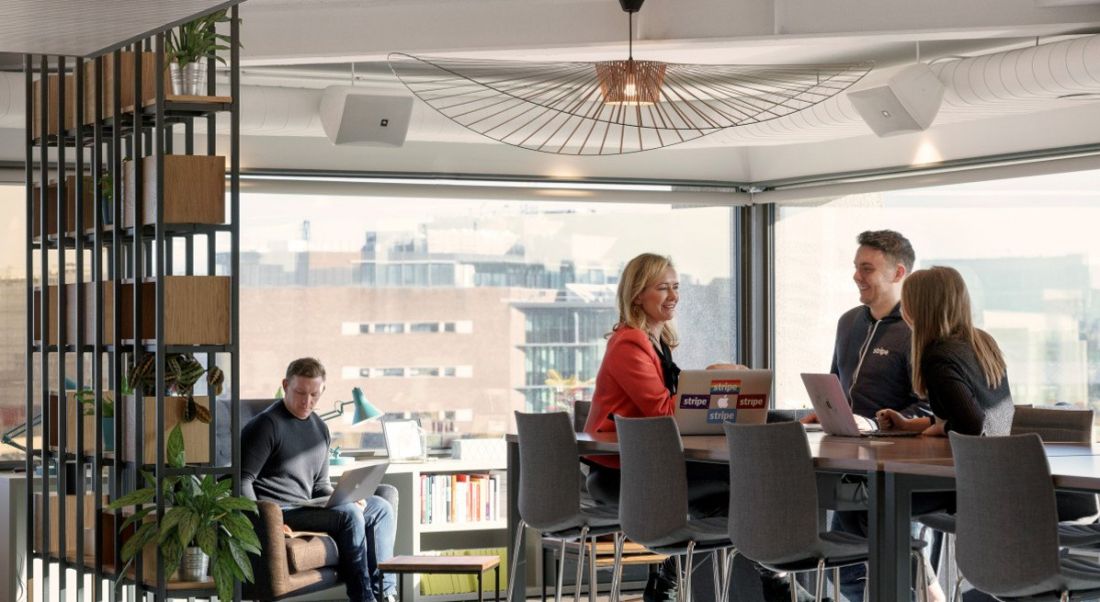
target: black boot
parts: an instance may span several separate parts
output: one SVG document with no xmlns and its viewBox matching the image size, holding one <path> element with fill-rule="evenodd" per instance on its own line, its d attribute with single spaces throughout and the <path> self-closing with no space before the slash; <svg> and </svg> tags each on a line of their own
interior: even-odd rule
<svg viewBox="0 0 1100 602">
<path fill-rule="evenodd" d="M 650 573 L 646 587 L 643 593 L 643 602 L 674 602 L 677 598 L 677 584 L 675 571 L 668 571 L 662 563 L 660 570 Z"/>
<path fill-rule="evenodd" d="M 761 568 L 760 574 L 763 597 L 768 602 L 787 602 L 791 601 L 790 580 L 788 576 L 769 571 Z M 814 595 L 796 581 L 795 585 L 798 602 L 814 602 Z M 831 598 L 827 596 L 822 598 L 826 602 L 830 602 Z"/>
</svg>

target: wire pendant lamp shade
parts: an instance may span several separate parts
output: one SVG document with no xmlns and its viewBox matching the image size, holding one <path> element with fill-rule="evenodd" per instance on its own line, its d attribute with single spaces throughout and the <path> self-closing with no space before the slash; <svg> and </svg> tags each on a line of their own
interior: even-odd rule
<svg viewBox="0 0 1100 602">
<path fill-rule="evenodd" d="M 456 123 L 499 142 L 541 152 L 576 155 L 615 155 L 650 150 L 687 142 L 727 128 L 753 124 L 789 115 L 839 94 L 863 77 L 871 69 L 871 63 L 767 66 L 678 64 L 632 58 L 632 46 L 627 60 L 553 63 L 443 58 L 391 53 L 388 58 L 392 71 L 417 97 Z M 632 15 L 642 3 L 626 1 L 623 8 Z"/>
</svg>

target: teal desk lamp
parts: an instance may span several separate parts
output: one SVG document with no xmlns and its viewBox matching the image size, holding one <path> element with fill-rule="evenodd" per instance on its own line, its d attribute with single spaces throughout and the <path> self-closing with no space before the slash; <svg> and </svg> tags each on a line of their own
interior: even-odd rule
<svg viewBox="0 0 1100 602">
<path fill-rule="evenodd" d="M 356 386 L 352 392 L 352 400 L 344 401 L 337 401 L 334 408 L 318 416 L 324 421 L 331 420 L 345 414 L 345 408 L 349 405 L 354 405 L 354 412 L 352 416 L 352 424 L 359 424 L 371 420 L 381 418 L 384 413 L 368 401 L 360 388 Z M 342 464 L 347 463 L 351 460 L 340 456 L 340 448 L 336 447 L 331 450 L 330 464 Z"/>
</svg>

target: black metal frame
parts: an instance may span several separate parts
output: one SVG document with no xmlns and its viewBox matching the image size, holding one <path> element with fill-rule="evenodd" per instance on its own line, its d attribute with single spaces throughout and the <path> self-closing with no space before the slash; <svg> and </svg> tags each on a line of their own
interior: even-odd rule
<svg viewBox="0 0 1100 602">
<path fill-rule="evenodd" d="M 103 493 L 113 500 L 141 484 L 140 470 L 150 469 L 156 481 L 156 515 L 159 520 L 165 512 L 161 478 L 170 474 L 183 473 L 232 477 L 234 494 L 240 494 L 240 437 L 231 435 L 231 466 L 215 467 L 216 417 L 210 425 L 210 463 L 171 471 L 166 465 L 164 428 L 159 429 L 154 441 L 143 441 L 144 403 L 135 391 L 133 459 L 123 460 L 122 389 L 126 359 L 136 362 L 143 353 L 156 353 L 155 424 L 165 424 L 165 354 L 185 351 L 206 356 L 207 365 L 215 365 L 220 354 L 230 370 L 231 433 L 239 433 L 239 306 L 240 136 L 239 10 L 235 0 L 195 16 L 228 7 L 230 19 L 230 103 L 183 102 L 166 99 L 164 68 L 155 69 L 155 96 L 151 106 L 137 99 L 132 115 L 122 113 L 122 49 L 113 49 L 113 90 L 105 90 L 104 56 L 70 58 L 62 56 L 24 55 L 26 114 L 25 142 L 27 314 L 26 329 L 26 434 L 27 580 L 49 592 L 54 578 L 63 597 L 75 589 L 77 599 L 120 600 L 123 588 L 130 588 L 130 600 L 152 594 L 156 600 L 211 595 L 213 586 L 189 590 L 169 589 L 158 549 L 156 584 L 146 582 L 139 553 L 133 580 L 104 564 L 106 538 L 100 532 Z M 169 346 L 165 341 L 165 276 L 172 275 L 175 243 L 182 240 L 186 275 L 194 275 L 195 235 L 207 238 L 207 275 L 216 275 L 216 237 L 228 236 L 230 262 L 230 332 L 228 345 Z M 164 156 L 173 152 L 174 125 L 182 123 L 185 154 L 195 151 L 194 118 L 207 118 L 206 155 L 216 154 L 217 112 L 230 114 L 228 216 L 227 226 L 169 225 L 164 222 Z M 156 166 L 155 198 L 145 199 L 141 163 L 134 166 L 134 227 L 123 228 L 124 180 L 123 150 L 136 161 L 152 156 Z M 141 51 L 152 52 L 158 65 L 165 65 L 165 32 L 173 23 L 126 47 L 134 53 L 133 98 L 143 99 Z M 68 425 L 67 364 L 74 358 L 76 389 L 90 388 L 94 396 L 94 433 L 85 432 L 80 402 L 75 400 L 77 424 Z M 85 557 L 84 504 L 89 483 L 96 515 L 94 558 Z M 103 419 L 105 397 L 114 400 L 115 454 L 105 453 Z M 112 284 L 114 340 L 103 342 L 105 283 Z M 113 176 L 111 225 L 105 224 L 102 172 Z M 85 115 L 85 68 L 90 60 L 94 70 L 92 115 Z M 75 224 L 67 224 L 67 176 L 74 176 Z M 133 281 L 132 315 L 122 316 L 123 279 Z M 152 311 L 155 317 L 154 341 L 142 341 L 141 319 Z M 142 308 L 141 281 L 154 282 L 155 304 Z M 76 525 L 66 524 L 68 492 L 76 493 Z M 208 96 L 216 96 L 215 61 L 207 61 Z M 142 226 L 143 203 L 155 203 L 153 227 Z M 51 75 L 56 78 L 56 116 L 48 114 Z M 122 319 L 132 320 L 134 341 L 122 340 Z M 47 202 L 55 203 L 57 236 L 51 235 Z M 115 559 L 120 558 L 121 542 L 117 531 L 108 537 Z M 69 558 L 66 541 L 70 529 L 75 529 L 76 558 Z M 145 446 L 156 445 L 156 462 L 144 466 Z M 85 224 L 85 195 L 91 193 L 93 223 Z M 57 301 L 50 300 L 51 266 L 56 270 Z M 85 341 L 85 322 L 92 319 L 95 341 Z M 74 127 L 67 127 L 65 112 L 74 100 Z M 66 74 L 73 74 L 73 98 L 66 98 Z M 67 324 L 76 324 L 75 344 L 68 344 Z M 66 282 L 67 264 L 75 264 L 75 282 Z M 57 494 L 56 518 L 51 520 L 50 493 Z M 56 321 L 56 343 L 50 339 L 50 313 Z M 87 436 L 95 436 L 94 451 L 84 452 Z M 75 428 L 75 450 L 68 451 L 69 433 Z M 57 133 L 49 134 L 49 118 L 57 117 Z M 67 307 L 68 290 L 75 291 L 75 308 Z M 56 177 L 56 196 L 50 195 L 49 176 Z M 34 559 L 42 560 L 40 579 L 36 579 Z M 57 391 L 56 413 L 51 408 L 51 390 Z M 50 433 L 57 429 L 56 450 L 50 446 Z M 57 533 L 57 551 L 51 551 L 52 530 Z M 41 524 L 41 539 L 32 535 L 35 523 Z M 90 592 L 85 591 L 85 575 L 92 575 Z M 91 263 L 91 280 L 86 279 L 85 261 Z M 110 91 L 114 106 L 103 106 Z M 115 512 L 115 525 L 121 524 L 122 512 Z M 88 285 L 93 296 L 87 300 L 83 286 Z M 40 508 L 35 505 L 36 493 L 42 494 Z M 234 597 L 240 600 L 241 588 L 237 583 Z M 38 229 L 33 228 L 36 201 Z M 38 283 L 32 277 L 37 261 Z M 77 321 L 66 318 L 75 309 Z M 36 118 L 40 135 L 33 135 Z"/>
</svg>

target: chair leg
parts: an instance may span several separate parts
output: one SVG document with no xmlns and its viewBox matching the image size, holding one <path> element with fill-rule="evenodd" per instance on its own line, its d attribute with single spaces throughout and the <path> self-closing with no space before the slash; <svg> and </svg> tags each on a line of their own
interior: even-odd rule
<svg viewBox="0 0 1100 602">
<path fill-rule="evenodd" d="M 617 532 L 614 536 L 614 558 L 612 570 L 612 579 L 611 592 L 609 596 L 610 602 L 619 602 L 621 584 L 622 562 L 623 549 L 625 541 L 625 534 L 621 532 Z"/>
<path fill-rule="evenodd" d="M 841 597 L 840 571 L 840 567 L 834 567 L 833 572 L 833 600 L 836 602 L 841 602 L 842 598 Z"/>
<path fill-rule="evenodd" d="M 863 602 L 869 602 L 869 583 L 865 582 L 863 590 Z M 869 563 L 864 563 L 866 574 L 870 575 L 870 570 Z"/>
<path fill-rule="evenodd" d="M 690 541 L 687 547 L 685 569 L 685 577 L 683 580 L 683 595 L 681 599 L 685 602 L 691 602 L 692 598 L 692 587 L 694 551 L 695 543 Z"/>
<path fill-rule="evenodd" d="M 952 597 L 952 602 L 961 602 L 962 598 L 961 585 L 962 585 L 963 577 L 961 571 L 957 571 L 954 586 L 954 591 Z"/>
<path fill-rule="evenodd" d="M 815 602 L 822 602 L 824 592 L 825 572 L 825 561 L 822 557 L 818 562 L 817 568 L 815 574 Z"/>
<path fill-rule="evenodd" d="M 677 598 L 679 602 L 685 602 L 683 583 L 683 567 L 681 558 L 678 554 L 675 558 L 675 564 L 677 580 Z"/>
<path fill-rule="evenodd" d="M 580 602 L 580 595 L 585 563 L 586 546 L 588 530 L 588 527 L 582 527 L 578 540 L 579 547 L 574 596 L 574 602 Z"/>
<path fill-rule="evenodd" d="M 715 600 L 721 600 L 722 587 L 721 586 L 721 578 L 722 570 L 720 567 L 724 566 L 724 549 L 717 549 L 711 552 L 712 572 L 712 576 Z"/>
<path fill-rule="evenodd" d="M 794 572 L 789 572 L 788 575 L 790 594 L 790 602 L 797 602 L 797 582 L 796 577 Z"/>
<path fill-rule="evenodd" d="M 588 553 L 589 582 L 588 595 L 589 602 L 596 602 L 598 591 L 598 583 L 596 563 L 596 556 L 595 551 L 596 537 L 591 537 L 592 548 Z"/>
<path fill-rule="evenodd" d="M 560 552 L 557 567 L 557 578 L 555 592 L 555 602 L 561 602 L 563 586 L 563 580 L 565 564 L 565 558 L 567 543 L 563 538 L 560 542 Z"/>
<path fill-rule="evenodd" d="M 507 602 L 512 602 L 514 593 L 515 577 L 518 564 L 518 559 L 521 552 L 522 554 L 522 542 L 526 524 L 522 519 L 518 521 L 515 543 L 513 548 L 512 565 L 509 575 L 509 585 L 507 595 Z"/>
<path fill-rule="evenodd" d="M 729 602 L 729 585 L 734 576 L 734 559 L 737 558 L 737 548 L 730 548 L 726 551 L 725 558 L 722 563 L 722 595 L 718 596 L 718 602 Z"/>
</svg>

